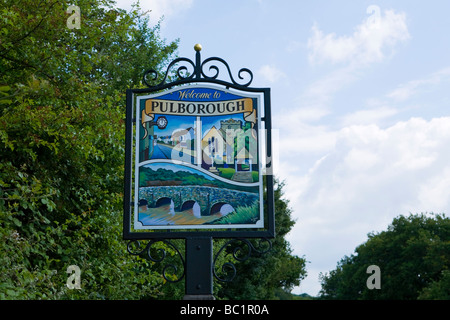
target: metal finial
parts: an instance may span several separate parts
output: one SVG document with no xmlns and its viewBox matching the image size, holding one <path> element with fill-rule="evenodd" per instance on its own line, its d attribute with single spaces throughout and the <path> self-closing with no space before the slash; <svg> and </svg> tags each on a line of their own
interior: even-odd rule
<svg viewBox="0 0 450 320">
<path fill-rule="evenodd" d="M 196 52 L 197 51 L 198 52 L 202 50 L 202 48 L 201 44 L 195 44 L 194 48 Z"/>
</svg>

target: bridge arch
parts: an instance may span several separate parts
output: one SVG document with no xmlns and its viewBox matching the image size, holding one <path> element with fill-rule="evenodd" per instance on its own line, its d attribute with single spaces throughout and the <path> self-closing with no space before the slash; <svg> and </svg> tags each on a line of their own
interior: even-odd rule
<svg viewBox="0 0 450 320">
<path fill-rule="evenodd" d="M 230 213 L 235 211 L 234 207 L 229 204 L 225 202 L 218 202 L 211 206 L 210 213 L 210 215 L 219 214 L 222 216 L 224 216 Z"/>
<path fill-rule="evenodd" d="M 140 207 L 145 208 L 146 211 L 148 204 L 148 203 L 147 199 L 141 198 L 140 200 L 139 198 L 138 205 Z"/>
<path fill-rule="evenodd" d="M 174 207 L 174 203 L 172 199 L 168 197 L 161 197 L 156 201 L 155 208 L 158 208 L 162 206 L 169 206 L 169 213 L 173 215 L 174 213 L 175 215 Z"/>
<path fill-rule="evenodd" d="M 173 201 L 171 198 L 167 197 L 163 197 L 159 198 L 156 202 L 155 207 L 158 207 L 166 205 L 169 205 L 174 202 Z"/>
<path fill-rule="evenodd" d="M 201 216 L 201 208 L 199 204 L 196 200 L 188 200 L 184 202 L 181 207 L 181 211 L 183 211 L 191 209 L 192 211 L 192 213 L 195 217 L 200 218 Z"/>
<path fill-rule="evenodd" d="M 188 200 L 184 202 L 181 207 L 181 211 L 188 210 L 188 209 L 192 209 L 194 205 L 197 202 L 194 200 Z"/>
</svg>

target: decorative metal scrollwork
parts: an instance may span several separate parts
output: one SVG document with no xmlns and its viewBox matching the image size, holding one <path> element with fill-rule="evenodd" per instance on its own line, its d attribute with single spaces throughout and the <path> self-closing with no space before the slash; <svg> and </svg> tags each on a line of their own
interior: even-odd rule
<svg viewBox="0 0 450 320">
<path fill-rule="evenodd" d="M 233 84 L 246 87 L 249 86 L 253 79 L 253 73 L 247 68 L 243 68 L 239 70 L 238 75 L 239 79 L 243 80 L 245 79 L 242 75 L 242 73 L 247 73 L 250 79 L 248 82 L 244 83 L 239 83 L 235 81 L 233 77 L 229 66 L 227 62 L 224 60 L 220 58 L 216 57 L 210 57 L 212 58 L 205 59 L 203 62 L 200 67 L 201 73 L 205 79 L 216 80 L 219 75 L 219 68 L 215 65 L 211 65 L 208 70 L 215 70 L 215 74 L 212 76 L 207 76 L 204 72 L 203 70 L 206 64 L 215 61 L 221 62 L 226 68 L 228 72 L 229 77 Z"/>
<path fill-rule="evenodd" d="M 164 75 L 164 79 L 154 86 L 150 83 L 155 83 L 158 79 L 158 72 L 155 70 L 149 70 L 144 73 L 143 81 L 148 87 L 156 89 L 160 87 L 173 86 L 185 83 L 189 81 L 200 79 L 211 81 L 222 82 L 216 79 L 219 77 L 220 69 L 216 64 L 209 65 L 210 63 L 219 62 L 224 66 L 228 72 L 228 76 L 233 84 L 238 87 L 248 87 L 253 80 L 253 73 L 247 68 L 243 68 L 238 71 L 238 78 L 244 81 L 248 78 L 247 82 L 240 83 L 235 80 L 233 76 L 230 68 L 227 62 L 221 58 L 213 57 L 208 58 L 201 62 L 200 54 L 201 46 L 197 47 L 196 44 L 196 62 L 184 57 L 178 58 L 172 61 L 168 66 Z M 180 63 L 184 63 L 174 70 L 177 80 L 167 83 L 168 78 L 170 78 L 172 68 Z M 207 68 L 209 72 L 214 71 L 213 75 L 209 75 L 203 70 Z"/>
<path fill-rule="evenodd" d="M 232 250 L 231 254 L 234 259 L 240 262 L 248 260 L 252 256 L 253 252 L 261 255 L 269 252 L 272 248 L 272 244 L 270 240 L 265 238 L 259 239 L 256 247 L 252 242 L 247 239 L 238 239 L 232 239 L 228 241 L 221 247 L 217 253 L 214 258 L 213 265 L 213 271 L 214 277 L 218 280 L 222 282 L 230 282 L 236 277 L 237 271 L 235 265 L 229 261 L 224 263 L 221 267 L 221 272 L 225 274 L 225 276 L 220 276 L 216 271 L 216 263 L 219 256 L 228 246 Z M 233 244 L 237 243 L 242 242 L 245 246 L 245 248 L 239 245 L 233 248 L 232 249 Z"/>
<path fill-rule="evenodd" d="M 178 269 L 176 265 L 172 263 L 169 263 L 164 266 L 162 274 L 165 280 L 169 282 L 174 283 L 181 281 L 185 275 L 185 261 L 182 255 L 179 250 L 174 244 L 167 240 L 163 239 L 155 239 L 148 242 L 142 250 L 141 242 L 137 240 L 133 240 L 128 243 L 127 247 L 127 251 L 132 255 L 138 256 L 142 256 L 151 261 L 156 263 L 160 263 L 166 258 L 167 254 L 166 249 L 160 248 L 152 248 L 156 243 L 160 242 L 165 244 L 170 247 L 174 250 L 176 254 L 181 260 L 183 268 L 183 272 L 181 276 L 174 280 L 172 276 L 168 276 L 168 271 L 172 271 L 172 275 L 177 273 Z M 152 249 L 157 252 L 157 256 L 151 253 Z"/>
<path fill-rule="evenodd" d="M 194 77 L 195 73 L 194 72 L 196 67 L 195 63 L 191 60 L 187 58 L 177 58 L 171 62 L 168 66 L 165 74 L 163 79 L 160 83 L 155 86 L 150 84 L 149 81 L 153 82 L 158 80 L 158 72 L 152 69 L 145 72 L 143 78 L 143 82 L 149 87 L 157 87 L 164 86 L 169 76 L 169 73 L 173 66 L 181 62 L 185 62 L 191 66 L 192 66 L 192 73 L 190 72 L 188 67 L 184 65 L 180 66 L 176 69 L 176 74 L 179 80 L 190 80 Z M 153 77 L 150 79 L 148 79 L 150 73 Z M 182 73 L 187 73 L 185 74 Z"/>
</svg>

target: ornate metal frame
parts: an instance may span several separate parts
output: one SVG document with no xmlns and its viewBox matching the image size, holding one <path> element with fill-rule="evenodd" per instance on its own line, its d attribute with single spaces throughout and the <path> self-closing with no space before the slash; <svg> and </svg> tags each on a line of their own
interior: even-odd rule
<svg viewBox="0 0 450 320">
<path fill-rule="evenodd" d="M 242 242 L 246 247 L 238 246 L 233 248 L 231 253 L 229 253 L 234 260 L 241 262 L 248 260 L 252 255 L 254 253 L 261 255 L 269 252 L 272 248 L 272 244 L 270 240 L 266 238 L 259 239 L 258 249 L 250 240 L 238 238 L 235 239 L 231 239 L 224 244 L 215 254 L 212 266 L 212 271 L 214 276 L 218 281 L 225 282 L 231 282 L 235 277 L 237 273 L 237 270 L 233 262 L 228 261 L 223 263 L 219 270 L 227 276 L 222 276 L 217 270 L 217 264 L 219 256 L 229 247 L 234 243 Z M 131 240 L 127 246 L 127 250 L 131 255 L 143 257 L 155 263 L 162 263 L 167 256 L 166 250 L 161 248 L 156 249 L 160 257 L 154 257 L 151 252 L 152 247 L 157 243 L 160 242 L 173 249 L 180 260 L 183 267 L 182 274 L 174 280 L 173 277 L 168 276 L 167 271 L 171 269 L 176 274 L 178 273 L 178 269 L 176 265 L 172 263 L 169 263 L 164 266 L 162 275 L 167 282 L 175 283 L 181 281 L 185 276 L 186 262 L 180 250 L 171 241 L 164 239 L 152 239 L 142 249 L 140 240 Z M 259 248 L 263 246 L 262 242 L 266 242 L 266 248 Z"/>
<path fill-rule="evenodd" d="M 208 58 L 201 62 L 201 55 L 200 57 L 201 46 L 197 44 L 195 47 L 196 53 L 196 61 L 195 63 L 190 59 L 183 57 L 173 60 L 168 66 L 163 79 L 158 85 L 151 85 L 148 81 L 147 77 L 151 74 L 153 75 L 152 81 L 157 81 L 158 76 L 158 72 L 154 70 L 149 70 L 144 73 L 143 81 L 147 86 L 153 90 L 157 90 L 175 86 L 191 82 L 212 82 L 229 86 L 230 83 L 217 79 L 220 73 L 219 68 L 215 65 L 210 65 L 209 70 L 214 70 L 215 74 L 209 77 L 204 71 L 206 64 L 215 61 L 222 63 L 227 69 L 233 87 L 238 87 L 247 88 L 253 80 L 253 73 L 247 68 L 243 68 L 239 70 L 238 75 L 239 79 L 244 80 L 242 73 L 246 73 L 250 77 L 249 81 L 242 84 L 235 81 L 232 75 L 231 70 L 226 61 L 221 58 L 213 57 Z M 169 83 L 165 83 L 168 78 L 171 68 L 181 62 L 184 62 L 190 65 L 193 69 L 191 74 L 186 66 L 181 66 L 176 69 L 176 74 L 179 79 Z M 182 71 L 188 73 L 188 75 L 183 75 Z"/>
<path fill-rule="evenodd" d="M 258 249 L 247 239 L 232 239 L 228 241 L 219 249 L 214 258 L 213 265 L 213 271 L 214 277 L 218 280 L 222 282 L 231 282 L 235 277 L 237 273 L 236 267 L 230 262 L 226 262 L 222 265 L 221 270 L 223 273 L 227 274 L 227 277 L 221 277 L 216 270 L 216 263 L 219 256 L 227 247 L 234 243 L 241 242 L 246 245 L 246 249 L 244 249 L 240 246 L 235 247 L 232 252 L 231 255 L 236 261 L 241 262 L 248 260 L 252 256 L 253 252 L 259 255 L 264 254 L 268 252 L 272 249 L 272 244 L 270 240 L 266 238 L 262 238 L 259 242 Z M 261 242 L 267 242 L 267 248 L 263 249 L 259 249 L 261 246 Z M 230 269 L 231 273 L 227 271 L 226 269 Z M 243 252 L 242 256 L 238 255 Z M 245 250 L 247 251 L 245 254 Z"/>
<path fill-rule="evenodd" d="M 151 252 L 152 246 L 159 242 L 163 243 L 167 246 L 172 248 L 180 259 L 182 263 L 183 269 L 182 275 L 175 280 L 167 276 L 167 270 L 172 269 L 176 274 L 178 270 L 175 264 L 170 263 L 164 266 L 163 271 L 163 276 L 166 281 L 174 283 L 181 281 L 185 275 L 185 260 L 182 254 L 178 248 L 171 242 L 165 239 L 153 239 L 147 243 L 143 249 L 141 249 L 141 242 L 138 240 L 133 240 L 129 242 L 127 246 L 127 250 L 131 255 L 143 257 L 153 262 L 158 263 L 162 263 L 165 259 L 167 255 L 166 250 L 161 248 L 156 249 L 160 256 L 158 257 L 154 257 Z"/>
<path fill-rule="evenodd" d="M 193 231 L 147 232 L 130 232 L 130 226 L 131 206 L 134 205 L 131 198 L 132 149 L 133 115 L 132 109 L 134 94 L 156 92 L 189 83 L 210 83 L 217 84 L 247 92 L 264 93 L 264 115 L 260 120 L 264 122 L 267 135 L 266 156 L 268 160 L 266 164 L 266 172 L 272 172 L 272 167 L 271 131 L 270 88 L 257 88 L 249 87 L 253 79 L 253 73 L 247 68 L 239 69 L 238 78 L 244 80 L 243 74 L 247 74 L 250 79 L 240 85 L 233 77 L 230 68 L 225 60 L 217 57 L 206 58 L 202 63 L 200 53 L 201 45 L 195 45 L 196 55 L 195 64 L 192 60 L 183 57 L 173 60 L 168 66 L 162 80 L 157 84 L 152 86 L 150 81 L 158 82 L 158 72 L 154 70 L 149 70 L 144 73 L 143 82 L 149 87 L 140 89 L 127 89 L 126 141 L 125 150 L 125 173 L 123 233 L 125 239 L 139 239 L 184 238 L 188 237 L 209 236 L 216 238 L 273 238 L 275 233 L 274 216 L 273 175 L 265 175 L 266 183 L 265 211 L 269 213 L 267 219 L 267 229 L 263 230 L 242 231 L 236 230 L 212 231 Z M 231 82 L 217 79 L 221 69 L 215 64 L 209 66 L 209 71 L 213 70 L 214 74 L 208 76 L 204 70 L 211 62 L 220 62 L 226 69 Z M 179 63 L 187 63 L 193 70 L 184 65 L 178 67 L 173 74 L 175 81 L 167 82 L 171 69 Z M 152 78 L 148 79 L 151 74 Z"/>
<path fill-rule="evenodd" d="M 195 62 L 185 57 L 175 59 L 168 65 L 162 80 L 158 82 L 159 73 L 155 70 L 149 70 L 144 73 L 143 82 L 148 88 L 136 89 L 128 89 L 126 93 L 127 104 L 126 125 L 125 168 L 124 203 L 123 238 L 129 241 L 127 249 L 130 254 L 142 256 L 155 263 L 163 263 L 167 255 L 166 249 L 156 248 L 157 256 L 151 253 L 156 243 L 162 243 L 174 250 L 175 254 L 181 261 L 183 268 L 182 274 L 174 279 L 168 275 L 168 270 L 179 273 L 175 264 L 167 263 L 163 268 L 163 278 L 169 282 L 178 282 L 185 278 L 187 284 L 189 275 L 186 271 L 188 264 L 193 262 L 188 262 L 188 242 L 198 238 L 209 239 L 210 243 L 207 247 L 203 267 L 209 269 L 217 280 L 226 282 L 232 281 L 236 274 L 236 267 L 232 262 L 226 261 L 217 272 L 216 264 L 220 255 L 226 252 L 226 248 L 241 242 L 245 247 L 238 246 L 233 249 L 231 255 L 236 261 L 246 261 L 253 253 L 264 254 L 272 248 L 272 244 L 269 239 L 275 236 L 274 213 L 273 175 L 266 175 L 266 185 L 267 193 L 265 201 L 265 207 L 268 213 L 267 226 L 266 230 L 238 231 L 233 230 L 219 231 L 201 231 L 151 232 L 130 232 L 130 228 L 131 192 L 132 153 L 133 113 L 132 109 L 134 94 L 155 92 L 190 83 L 211 83 L 248 92 L 264 93 L 264 116 L 260 119 L 265 122 L 267 134 L 266 158 L 272 159 L 271 140 L 270 88 L 254 88 L 249 86 L 253 80 L 253 74 L 248 68 L 243 68 L 238 71 L 239 82 L 235 80 L 226 61 L 217 57 L 211 57 L 201 61 L 201 46 L 197 44 L 194 48 L 196 52 Z M 208 256 L 208 250 L 212 253 L 212 238 L 231 238 L 216 253 L 212 262 Z M 168 239 L 186 239 L 186 260 L 183 256 L 182 252 Z M 211 63 L 220 63 L 227 70 L 230 81 L 218 80 L 220 69 L 217 65 Z M 259 243 L 256 247 L 248 238 L 259 238 Z M 272 164 L 270 160 L 266 165 L 266 170 L 271 170 Z M 150 240 L 146 245 L 141 245 L 140 240 Z M 178 67 L 171 74 L 171 70 L 178 64 L 185 64 Z M 266 243 L 266 248 L 261 249 L 263 243 Z M 187 294 L 193 289 L 186 289 Z"/>
</svg>

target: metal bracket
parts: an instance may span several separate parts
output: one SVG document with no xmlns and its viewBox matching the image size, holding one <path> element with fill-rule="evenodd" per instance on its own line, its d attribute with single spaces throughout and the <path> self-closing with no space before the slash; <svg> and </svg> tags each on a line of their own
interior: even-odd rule
<svg viewBox="0 0 450 320">
<path fill-rule="evenodd" d="M 151 261 L 157 263 L 162 263 L 166 256 L 166 249 L 160 248 L 152 250 L 152 248 L 156 243 L 161 242 L 165 244 L 175 251 L 181 262 L 183 269 L 182 273 L 174 279 L 174 274 L 179 274 L 178 268 L 175 264 L 171 263 L 166 264 L 163 269 L 163 276 L 166 281 L 173 283 L 179 282 L 185 277 L 185 300 L 214 300 L 213 291 L 213 275 L 218 281 L 225 282 L 232 282 L 237 273 L 237 269 L 233 263 L 229 261 L 225 262 L 220 268 L 220 272 L 216 272 L 216 265 L 219 257 L 228 248 L 232 250 L 231 254 L 232 258 L 239 262 L 246 261 L 251 257 L 253 253 L 262 254 L 269 252 L 272 248 L 272 242 L 268 239 L 260 239 L 257 247 L 247 239 L 238 238 L 227 241 L 217 252 L 213 260 L 213 239 L 210 237 L 195 237 L 186 239 L 185 244 L 185 259 L 177 247 L 170 241 L 163 239 L 156 239 L 149 241 L 142 249 L 141 242 L 137 240 L 133 240 L 128 243 L 127 249 L 130 254 L 142 256 Z M 155 257 L 151 252 L 156 250 L 158 257 Z M 170 269 L 173 273 L 171 275 L 167 274 Z"/>
</svg>

